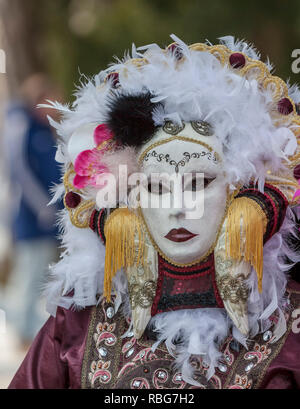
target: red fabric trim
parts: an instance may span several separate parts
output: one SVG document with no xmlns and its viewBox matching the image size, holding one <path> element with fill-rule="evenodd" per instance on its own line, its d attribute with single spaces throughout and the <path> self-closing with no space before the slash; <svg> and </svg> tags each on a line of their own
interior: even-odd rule
<svg viewBox="0 0 300 409">
<path fill-rule="evenodd" d="M 274 219 L 270 220 L 268 218 L 268 214 L 265 212 L 267 218 L 268 224 L 272 223 L 272 229 L 269 235 L 269 237 L 266 237 L 266 241 L 270 239 L 274 233 L 274 231 L 277 225 L 278 216 L 277 209 L 273 200 L 268 194 L 261 192 L 257 189 L 254 186 L 253 188 L 243 189 L 238 195 L 249 192 L 254 194 L 254 197 L 256 193 L 260 193 L 264 198 L 271 206 L 273 210 L 273 215 Z M 248 197 L 249 199 L 254 201 L 258 204 L 255 200 L 250 197 Z M 259 197 L 258 194 L 257 197 Z M 262 209 L 264 212 L 263 208 Z"/>
<path fill-rule="evenodd" d="M 278 213 L 277 208 L 274 202 L 274 201 L 268 194 L 264 193 L 265 197 L 269 199 L 270 202 L 273 209 L 274 215 L 274 220 L 272 220 L 273 225 L 272 228 L 271 233 L 270 231 L 270 236 L 265 239 L 267 240 L 272 237 L 275 232 L 278 220 Z"/>
<path fill-rule="evenodd" d="M 104 242 L 104 239 L 102 235 L 100 225 L 101 217 L 104 211 L 103 209 L 102 209 L 99 214 L 98 217 L 97 226 L 97 230 L 98 234 L 103 242 Z"/>
<path fill-rule="evenodd" d="M 165 260 L 158 254 L 158 276 L 156 292 L 153 302 L 151 310 L 151 317 L 161 312 L 165 312 L 162 310 L 158 310 L 158 305 L 162 295 L 164 277 L 172 278 L 178 280 L 192 279 L 211 274 L 212 279 L 212 283 L 213 289 L 217 304 L 218 308 L 224 308 L 222 300 L 218 291 L 215 279 L 214 258 L 214 252 L 208 258 L 206 262 L 197 264 L 198 265 L 183 267 L 178 267 L 174 266 Z M 185 306 L 181 305 L 177 307 L 172 307 L 172 310 L 186 309 L 190 309 L 190 306 Z M 187 274 L 185 273 L 196 271 L 204 268 L 208 268 L 208 270 L 201 272 L 197 274 Z M 166 268 L 181 272 L 186 274 L 178 274 L 173 274 L 165 270 Z"/>
<path fill-rule="evenodd" d="M 283 199 L 286 207 L 288 207 L 288 201 L 284 194 L 279 190 L 281 189 L 279 189 L 274 186 L 270 184 L 267 184 L 266 182 L 265 186 L 272 190 L 276 191 Z"/>
<path fill-rule="evenodd" d="M 209 257 L 208 255 L 207 261 L 204 263 L 197 264 L 192 266 L 187 266 L 181 267 L 175 266 L 167 261 L 162 259 L 162 260 L 164 267 L 171 269 L 177 272 L 183 272 L 183 273 L 187 272 L 191 272 L 199 270 L 199 268 L 204 269 L 202 268 L 210 267 L 212 264 L 213 260 L 213 255 L 212 253 Z"/>
<path fill-rule="evenodd" d="M 165 270 L 163 275 L 171 278 L 183 280 L 187 279 L 191 279 L 203 276 L 208 275 L 212 272 L 212 268 L 209 268 L 209 269 L 203 272 L 198 273 L 196 274 L 186 275 L 173 274 Z M 187 271 L 189 271 L 188 269 Z"/>
<path fill-rule="evenodd" d="M 272 228 L 269 235 L 266 239 L 266 241 L 272 237 L 277 231 L 277 227 L 279 220 L 284 220 L 286 209 L 288 206 L 288 201 L 285 195 L 276 187 L 269 183 L 265 183 L 264 187 L 272 191 L 282 198 L 284 204 L 278 203 L 278 199 L 275 194 L 275 200 L 269 194 L 264 191 L 263 193 L 261 192 L 271 205 L 274 214 L 274 218 L 272 220 L 268 220 L 269 223 L 272 223 Z M 252 187 L 248 189 L 241 190 L 240 194 L 251 191 L 255 192 L 259 192 L 257 188 L 252 183 Z M 281 227 L 282 223 L 281 221 L 279 228 Z M 278 205 L 281 205 L 279 209 Z"/>
<path fill-rule="evenodd" d="M 95 210 L 94 210 L 91 215 L 90 219 L 89 226 L 91 229 L 92 230 L 94 231 L 94 221 L 95 215 L 97 211 Z"/>
<path fill-rule="evenodd" d="M 161 297 L 162 292 L 162 288 L 163 278 L 164 277 L 163 272 L 163 260 L 159 254 L 158 256 L 158 277 L 157 284 L 156 293 L 151 309 L 151 316 L 153 316 L 158 313 L 157 312 L 158 304 Z"/>
<path fill-rule="evenodd" d="M 220 308 L 224 308 L 224 305 L 221 297 L 217 287 L 215 275 L 215 269 L 214 260 L 213 258 L 212 280 L 214 292 L 218 307 Z"/>
</svg>

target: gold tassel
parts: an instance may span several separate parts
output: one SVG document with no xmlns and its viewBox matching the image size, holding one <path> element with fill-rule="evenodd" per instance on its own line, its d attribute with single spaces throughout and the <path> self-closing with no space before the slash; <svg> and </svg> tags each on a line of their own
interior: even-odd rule
<svg viewBox="0 0 300 409">
<path fill-rule="evenodd" d="M 137 265 L 144 264 L 144 230 L 143 230 L 140 217 L 138 216 L 127 208 L 118 208 L 107 219 L 104 230 L 106 241 L 105 266 L 104 269 L 104 295 L 109 303 L 111 298 L 112 279 L 121 268 L 129 267 L 135 264 Z M 135 241 L 136 237 L 138 241 L 138 246 L 136 249 Z"/>
<path fill-rule="evenodd" d="M 263 266 L 263 238 L 267 223 L 267 219 L 265 214 L 261 208 L 254 200 L 245 197 L 241 197 L 234 200 L 230 206 L 228 211 L 226 229 L 226 250 L 227 256 L 237 260 L 243 259 L 251 264 L 256 271 L 258 280 L 258 288 L 260 293 L 262 290 Z"/>
</svg>

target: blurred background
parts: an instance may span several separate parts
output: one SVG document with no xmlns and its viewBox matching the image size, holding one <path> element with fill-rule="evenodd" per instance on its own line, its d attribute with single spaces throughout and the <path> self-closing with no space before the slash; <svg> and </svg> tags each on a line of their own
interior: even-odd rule
<svg viewBox="0 0 300 409">
<path fill-rule="evenodd" d="M 207 38 L 214 44 L 219 36 L 232 35 L 253 43 L 261 51 L 263 60 L 269 57 L 276 67 L 275 73 L 285 79 L 290 78 L 291 82 L 299 82 L 299 74 L 292 72 L 293 50 L 300 49 L 300 0 L 271 0 L 244 2 L 237 0 L 163 0 L 0 0 L 0 50 L 0 79 L 0 175 L 1 179 L 0 202 L 0 309 L 5 312 L 6 326 L 0 310 L 0 388 L 6 388 L 25 354 L 34 336 L 47 317 L 40 292 L 47 273 L 47 265 L 56 260 L 59 252 L 54 224 L 55 208 L 45 207 L 50 198 L 48 188 L 59 179 L 59 170 L 54 160 L 56 136 L 47 125 L 47 110 L 38 110 L 34 107 L 47 99 L 56 99 L 62 102 L 72 101 L 72 93 L 81 73 L 89 76 L 97 73 L 111 62 L 114 56 L 122 57 L 133 42 L 138 46 L 155 42 L 164 47 L 172 42 L 168 35 L 174 33 L 187 43 L 204 42 Z"/>
</svg>

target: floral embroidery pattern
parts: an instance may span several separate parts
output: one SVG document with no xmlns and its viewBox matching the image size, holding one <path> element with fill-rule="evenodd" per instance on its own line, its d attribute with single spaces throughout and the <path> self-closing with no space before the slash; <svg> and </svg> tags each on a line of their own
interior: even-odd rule
<svg viewBox="0 0 300 409">
<path fill-rule="evenodd" d="M 173 368 L 174 359 L 168 352 L 163 343 L 153 353 L 152 348 L 153 342 L 143 337 L 137 340 L 129 329 L 130 321 L 126 321 L 120 312 L 110 318 L 106 312 L 112 307 L 107 307 L 104 301 L 94 311 L 94 317 L 91 321 L 91 334 L 86 347 L 86 362 L 83 366 L 83 387 L 87 388 L 160 389 L 192 389 L 196 388 L 207 389 L 250 389 L 258 387 L 261 379 L 271 361 L 279 352 L 284 342 L 284 338 L 274 342 L 271 329 L 255 337 L 249 350 L 236 343 L 231 336 L 226 339 L 221 350 L 222 356 L 214 374 L 208 381 L 206 376 L 209 368 L 208 364 L 204 362 L 201 356 L 193 355 L 190 362 L 194 370 L 193 377 L 199 386 L 192 385 L 182 380 L 182 374 Z M 291 327 L 291 316 L 287 313 L 288 329 L 287 336 Z"/>
<path fill-rule="evenodd" d="M 91 367 L 91 371 L 89 375 L 89 378 L 91 382 L 91 385 L 94 387 L 96 381 L 99 380 L 101 383 L 106 384 L 110 382 L 111 378 L 111 373 L 108 369 L 110 366 L 111 362 L 109 361 L 105 362 L 101 360 L 97 361 L 99 362 L 94 361 L 92 362 Z"/>
<path fill-rule="evenodd" d="M 251 389 L 252 387 L 252 379 L 248 380 L 248 376 L 247 375 L 239 376 L 241 375 L 236 375 L 235 377 L 234 384 L 229 387 L 229 389 Z"/>
<path fill-rule="evenodd" d="M 252 360 L 256 359 L 256 363 L 253 365 L 255 366 L 264 360 L 268 358 L 268 357 L 271 353 L 271 348 L 268 347 L 266 343 L 266 345 L 260 345 L 257 343 L 255 343 L 255 345 L 252 351 L 247 352 L 244 356 L 245 360 Z"/>
<path fill-rule="evenodd" d="M 94 338 L 96 343 L 96 347 L 98 348 L 102 342 L 107 346 L 111 346 L 115 345 L 117 339 L 113 332 L 115 329 L 115 324 L 111 324 L 105 323 L 103 324 L 101 323 L 97 325 L 97 333 L 94 334 Z"/>
<path fill-rule="evenodd" d="M 88 375 L 92 388 L 94 388 L 100 384 L 108 384 L 112 378 L 112 374 L 110 370 L 111 364 L 111 360 L 109 356 L 108 348 L 115 346 L 117 339 L 115 332 L 116 328 L 116 323 L 110 323 L 106 321 L 104 322 L 99 322 L 95 328 L 96 332 L 93 333 L 93 337 L 94 345 L 96 349 L 97 353 L 97 359 L 93 360 L 90 366 L 90 371 Z M 107 321 L 107 314 L 104 314 L 103 318 Z"/>
</svg>

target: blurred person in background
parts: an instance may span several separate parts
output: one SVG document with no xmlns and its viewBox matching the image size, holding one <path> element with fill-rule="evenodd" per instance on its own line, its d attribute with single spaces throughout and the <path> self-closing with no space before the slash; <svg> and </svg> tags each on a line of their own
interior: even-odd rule
<svg viewBox="0 0 300 409">
<path fill-rule="evenodd" d="M 6 111 L 3 138 L 6 169 L 10 179 L 10 201 L 9 206 L 10 216 L 8 222 L 11 228 L 14 245 L 13 253 L 14 261 L 12 271 L 5 289 L 1 307 L 7 312 L 7 318 L 15 327 L 19 335 L 22 346 L 27 348 L 46 318 L 40 295 L 48 265 L 57 259 L 57 228 L 55 224 L 55 213 L 58 209 L 47 205 L 51 199 L 49 190 L 53 184 L 59 181 L 60 174 L 59 169 L 55 161 L 55 139 L 53 133 L 48 124 L 46 109 L 38 109 L 37 104 L 44 103 L 46 99 L 61 96 L 50 81 L 44 74 L 34 74 L 25 80 L 20 90 L 20 98 L 10 103 Z"/>
</svg>

